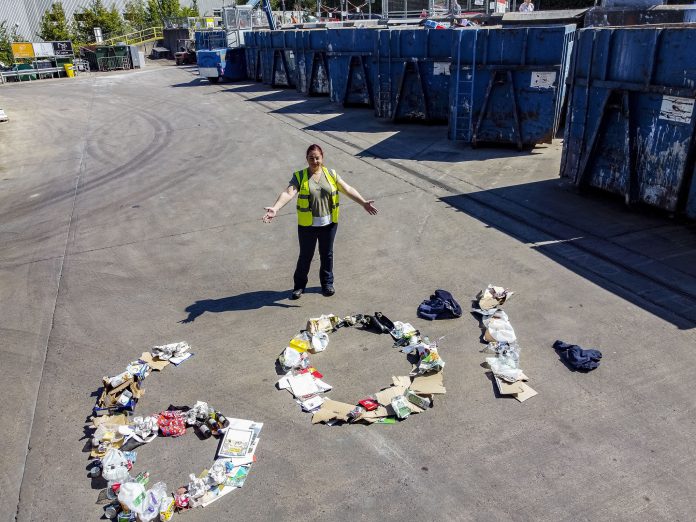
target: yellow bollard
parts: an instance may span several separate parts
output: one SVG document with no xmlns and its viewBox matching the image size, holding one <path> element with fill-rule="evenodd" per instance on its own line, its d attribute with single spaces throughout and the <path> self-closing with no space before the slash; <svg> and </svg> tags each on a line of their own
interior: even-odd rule
<svg viewBox="0 0 696 522">
<path fill-rule="evenodd" d="M 71 78 L 72 78 L 75 76 L 74 69 L 74 65 L 72 64 L 64 64 L 64 68 L 67 76 Z"/>
</svg>

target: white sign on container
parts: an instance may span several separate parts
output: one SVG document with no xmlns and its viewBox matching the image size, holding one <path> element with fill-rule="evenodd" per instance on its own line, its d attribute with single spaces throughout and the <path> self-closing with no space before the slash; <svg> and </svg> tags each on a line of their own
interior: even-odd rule
<svg viewBox="0 0 696 522">
<path fill-rule="evenodd" d="M 695 99 L 679 97 L 665 95 L 662 100 L 659 118 L 679 123 L 683 123 L 690 124 L 693 113 Z"/>
<path fill-rule="evenodd" d="M 556 72 L 542 72 L 534 71 L 531 75 L 531 87 L 536 88 L 550 88 L 554 85 L 556 78 Z"/>
<path fill-rule="evenodd" d="M 433 74 L 436 75 L 450 75 L 450 64 L 447 62 L 434 62 L 433 67 Z"/>
</svg>

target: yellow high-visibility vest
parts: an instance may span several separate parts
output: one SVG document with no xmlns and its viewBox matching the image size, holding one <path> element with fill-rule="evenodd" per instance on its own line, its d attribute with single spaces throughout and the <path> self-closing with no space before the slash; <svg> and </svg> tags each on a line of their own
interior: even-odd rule
<svg viewBox="0 0 696 522">
<path fill-rule="evenodd" d="M 309 201 L 310 196 L 309 185 L 308 169 L 306 168 L 300 171 L 296 171 L 294 175 L 298 182 L 299 186 L 297 205 L 298 226 L 312 226 L 313 220 L 312 212 Z M 339 213 L 339 195 L 337 181 L 337 176 L 335 170 L 330 171 L 325 167 L 321 167 L 332 188 L 331 197 L 331 217 L 333 223 L 338 223 Z"/>
</svg>

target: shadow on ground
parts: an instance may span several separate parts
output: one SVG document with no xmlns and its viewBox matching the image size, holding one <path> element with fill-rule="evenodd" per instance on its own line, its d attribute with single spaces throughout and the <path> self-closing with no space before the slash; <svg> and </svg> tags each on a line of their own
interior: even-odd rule
<svg viewBox="0 0 696 522">
<path fill-rule="evenodd" d="M 184 309 L 190 315 L 179 322 L 184 324 L 193 322 L 197 318 L 206 313 L 218 313 L 236 311 L 259 309 L 265 307 L 274 307 L 289 308 L 298 306 L 280 302 L 289 298 L 290 290 L 285 291 L 258 291 L 250 292 L 218 299 L 209 299 L 199 300 Z"/>
<path fill-rule="evenodd" d="M 568 269 L 682 329 L 690 329 L 696 326 L 696 265 L 693 261 L 696 250 L 696 225 L 676 222 L 657 212 L 641 208 L 641 214 L 625 209 L 619 201 L 609 197 L 593 194 L 591 198 L 573 192 L 563 180 L 548 180 L 443 197 L 439 199 L 458 211 L 464 212 L 489 226 L 521 241 Z"/>
</svg>

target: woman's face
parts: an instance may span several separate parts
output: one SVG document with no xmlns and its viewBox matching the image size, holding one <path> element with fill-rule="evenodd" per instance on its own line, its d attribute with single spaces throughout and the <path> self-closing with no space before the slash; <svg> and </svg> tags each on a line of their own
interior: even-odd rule
<svg viewBox="0 0 696 522">
<path fill-rule="evenodd" d="M 323 163 L 323 157 L 320 152 L 316 150 L 311 150 L 307 156 L 307 160 L 309 167 L 313 169 L 317 169 L 321 167 Z"/>
</svg>

